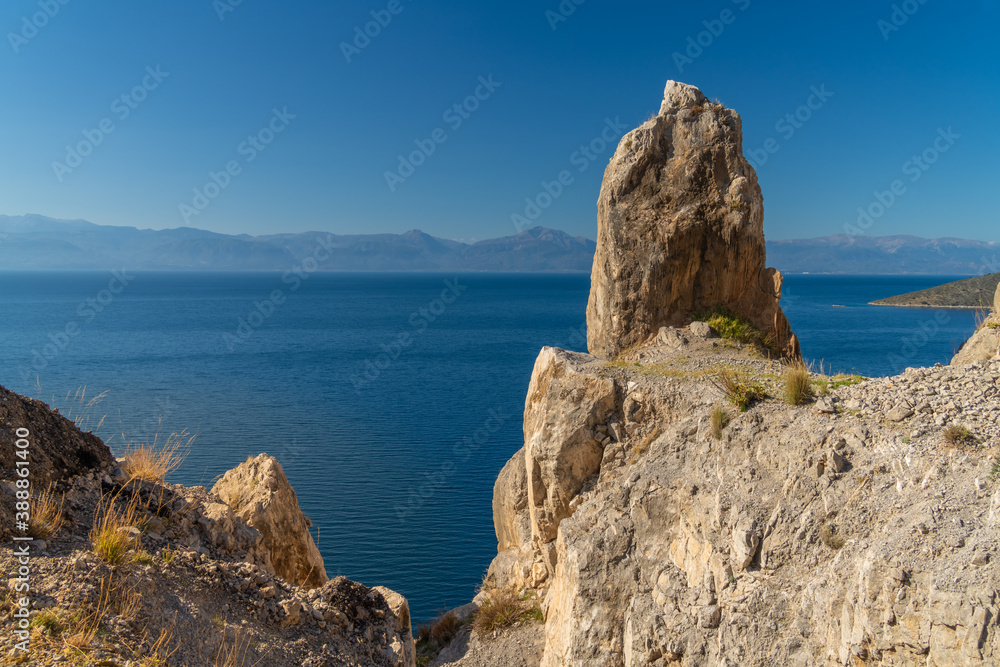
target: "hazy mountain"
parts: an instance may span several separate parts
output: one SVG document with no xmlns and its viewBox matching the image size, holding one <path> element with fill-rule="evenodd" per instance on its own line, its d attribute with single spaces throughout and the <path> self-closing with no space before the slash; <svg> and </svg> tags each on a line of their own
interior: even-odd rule
<svg viewBox="0 0 1000 667">
<path fill-rule="evenodd" d="M 1000 244 L 952 238 L 928 239 L 911 236 L 896 236 L 874 237 L 838 235 L 811 239 L 767 241 L 768 264 L 786 273 L 893 274 L 976 275 L 1000 271 Z"/>
<path fill-rule="evenodd" d="M 34 215 L 16 217 L 0 216 L 0 269 L 108 269 L 125 267 L 140 270 L 289 270 L 308 257 L 326 258 L 316 264 L 320 270 L 349 271 L 590 271 L 596 244 L 591 240 L 540 227 L 512 236 L 470 244 L 433 237 L 417 230 L 399 234 L 340 235 L 318 232 L 257 236 L 220 234 L 191 228 L 156 230 L 97 225 L 84 221 L 61 221 Z"/>
<path fill-rule="evenodd" d="M 222 234 L 191 228 L 156 230 L 97 225 L 83 220 L 63 221 L 36 215 L 0 216 L 0 269 L 103 269 L 122 268 L 156 270 L 289 270 L 316 252 L 330 257 L 317 265 L 320 270 L 351 271 L 591 271 L 596 243 L 555 230 L 538 227 L 512 236 L 467 243 L 433 237 L 418 230 L 397 234 L 339 235 L 319 232 L 255 236 Z M 767 241 L 768 264 L 786 273 L 897 274 L 975 275 L 1000 271 L 1000 244 L 949 238 L 931 240 L 910 236 L 871 237 L 839 235 L 812 239 Z"/>
</svg>

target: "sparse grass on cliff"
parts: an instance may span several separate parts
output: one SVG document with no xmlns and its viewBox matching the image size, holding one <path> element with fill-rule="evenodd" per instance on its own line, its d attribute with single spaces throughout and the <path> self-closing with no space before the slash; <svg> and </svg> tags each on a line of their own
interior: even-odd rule
<svg viewBox="0 0 1000 667">
<path fill-rule="evenodd" d="M 462 623 L 453 612 L 442 613 L 436 620 L 419 625 L 416 638 L 417 662 L 418 666 L 422 664 L 428 664 L 448 645 L 461 629 Z"/>
<path fill-rule="evenodd" d="M 743 344 L 751 345 L 763 351 L 775 352 L 773 342 L 768 335 L 724 306 L 716 306 L 712 310 L 695 314 L 693 320 L 706 322 L 721 338 Z"/>
<path fill-rule="evenodd" d="M 37 539 L 46 540 L 56 534 L 63 525 L 64 515 L 63 511 L 64 501 L 64 494 L 57 499 L 50 486 L 32 501 L 32 512 L 29 523 L 28 534 Z"/>
<path fill-rule="evenodd" d="M 716 405 L 711 412 L 711 424 L 712 434 L 716 439 L 720 439 L 723 431 L 729 423 L 729 415 L 725 408 L 721 405 Z"/>
<path fill-rule="evenodd" d="M 141 522 L 141 514 L 138 504 L 138 495 L 134 495 L 123 507 L 116 506 L 117 496 L 102 497 L 95 514 L 94 525 L 90 535 L 91 545 L 95 554 L 110 565 L 116 566 L 124 564 L 130 560 L 134 551 L 138 550 L 139 544 L 136 533 Z"/>
<path fill-rule="evenodd" d="M 731 403 L 744 412 L 755 402 L 766 398 L 767 394 L 762 384 L 744 373 L 730 369 L 725 369 L 718 374 L 717 386 Z"/>
<path fill-rule="evenodd" d="M 530 595 L 520 596 L 516 590 L 510 589 L 494 590 L 486 592 L 487 600 L 476 613 L 474 623 L 475 631 L 484 636 L 494 636 L 504 629 L 528 621 L 540 621 L 544 620 L 538 601 Z"/>
<path fill-rule="evenodd" d="M 976 440 L 970 431 L 965 426 L 957 425 L 949 425 L 944 431 L 942 435 L 944 444 L 953 447 L 958 447 L 964 445 L 973 444 Z"/>
<path fill-rule="evenodd" d="M 137 443 L 131 442 L 123 435 L 123 439 L 130 443 L 124 448 L 122 468 L 129 478 L 158 483 L 162 483 L 167 476 L 181 465 L 196 437 L 185 430 L 178 433 L 171 433 L 163 444 L 159 444 L 160 434 L 159 429 L 151 442 Z"/>
<path fill-rule="evenodd" d="M 845 542 L 844 538 L 838 533 L 836 525 L 828 521 L 821 526 L 819 533 L 820 539 L 826 546 L 834 550 L 839 550 L 844 546 Z"/>
<path fill-rule="evenodd" d="M 793 406 L 801 405 L 809 401 L 813 396 L 812 386 L 810 381 L 811 375 L 809 368 L 801 361 L 794 361 L 787 366 L 783 375 L 783 392 L 786 403 Z"/>
</svg>

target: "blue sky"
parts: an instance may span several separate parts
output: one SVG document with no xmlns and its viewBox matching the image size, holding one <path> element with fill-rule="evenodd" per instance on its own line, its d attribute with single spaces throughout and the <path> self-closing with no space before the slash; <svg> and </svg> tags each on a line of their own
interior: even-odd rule
<svg viewBox="0 0 1000 667">
<path fill-rule="evenodd" d="M 6 97 L 0 108 L 0 214 L 34 213 L 111 224 L 158 228 L 188 225 L 228 233 L 327 230 L 337 233 L 401 232 L 415 227 L 440 237 L 470 240 L 514 234 L 512 218 L 566 169 L 573 179 L 531 223 L 595 238 L 599 183 L 614 146 L 597 150 L 612 127 L 633 128 L 657 109 L 668 78 L 690 83 L 742 114 L 747 156 L 758 156 L 768 238 L 804 238 L 839 233 L 857 223 L 859 206 L 875 213 L 862 231 L 872 235 L 955 236 L 1000 242 L 996 196 L 1000 44 L 994 34 L 1000 11 L 995 0 L 813 3 L 766 3 L 756 0 L 636 3 L 596 0 L 484 3 L 414 0 L 333 3 L 316 1 L 186 0 L 170 3 L 145 0 L 7 0 L 0 11 L 0 78 Z M 398 157 L 422 150 L 417 167 L 400 166 Z M 367 29 L 376 36 L 355 41 L 359 29 Z M 912 162 L 924 152 L 932 164 Z"/>
</svg>

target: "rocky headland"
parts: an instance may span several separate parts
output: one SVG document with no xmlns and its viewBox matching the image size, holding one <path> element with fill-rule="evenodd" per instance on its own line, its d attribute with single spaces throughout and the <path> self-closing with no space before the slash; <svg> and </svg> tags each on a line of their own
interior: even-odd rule
<svg viewBox="0 0 1000 667">
<path fill-rule="evenodd" d="M 1000 288 L 1000 273 L 994 273 L 951 282 L 928 289 L 885 298 L 871 302 L 870 305 L 923 308 L 952 308 L 989 310 L 994 300 L 995 291 Z"/>
<path fill-rule="evenodd" d="M 739 116 L 686 85 L 669 82 L 660 114 L 624 137 L 606 171 L 599 203 L 599 236 L 588 315 L 588 354 L 545 347 L 536 360 L 524 407 L 524 447 L 506 464 L 495 484 L 493 507 L 499 549 L 474 608 L 507 589 L 539 601 L 544 622 L 522 622 L 509 631 L 465 630 L 432 664 L 469 666 L 864 665 L 987 665 L 1000 663 L 1000 365 L 991 317 L 950 366 L 907 370 L 896 378 L 824 377 L 801 365 L 797 341 L 779 307 L 781 275 L 764 267 L 763 202 L 753 169 L 743 160 Z"/>
</svg>

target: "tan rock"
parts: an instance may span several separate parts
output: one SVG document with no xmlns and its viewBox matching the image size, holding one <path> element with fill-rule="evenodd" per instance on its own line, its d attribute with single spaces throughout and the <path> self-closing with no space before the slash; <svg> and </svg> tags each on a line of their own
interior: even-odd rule
<svg viewBox="0 0 1000 667">
<path fill-rule="evenodd" d="M 412 632 L 410 612 L 407 599 L 399 593 L 382 586 L 376 586 L 372 590 L 380 594 L 388 605 L 396 622 L 389 625 L 390 635 L 386 655 L 392 665 L 414 665 L 416 657 L 415 641 Z"/>
<path fill-rule="evenodd" d="M 711 102 L 695 87 L 669 81 L 659 115 L 625 136 L 607 167 L 598 204 L 598 238 L 587 317 L 588 345 L 591 354 L 609 358 L 653 336 L 663 326 L 683 326 L 693 314 L 722 305 L 749 320 L 770 336 L 776 348 L 788 356 L 799 356 L 798 343 L 779 305 L 782 285 L 781 273 L 764 267 L 763 200 L 755 171 L 743 157 L 741 119 L 737 113 Z"/>
<path fill-rule="evenodd" d="M 594 359 L 586 355 L 545 347 L 536 361 L 529 386 L 524 417 L 526 483 L 531 520 L 532 535 L 537 545 L 554 541 L 559 522 L 571 514 L 570 503 L 580 490 L 585 480 L 600 470 L 604 447 L 595 428 L 607 424 L 620 406 L 617 389 L 614 381 L 581 372 L 583 367 Z"/>
<path fill-rule="evenodd" d="M 525 465 L 525 453 L 523 447 L 511 458 L 501 471 L 494 486 L 493 510 L 495 529 L 498 541 L 498 553 L 531 544 L 531 518 L 528 506 L 527 477 Z"/>
<path fill-rule="evenodd" d="M 323 585 L 328 579 L 321 556 L 309 531 L 309 522 L 302 513 L 295 493 L 277 460 L 264 453 L 229 471 L 215 485 L 211 490 L 233 509 L 247 524 L 261 533 L 263 546 L 270 552 L 270 560 L 276 573 L 288 582 L 308 588 L 316 588 Z"/>
</svg>

